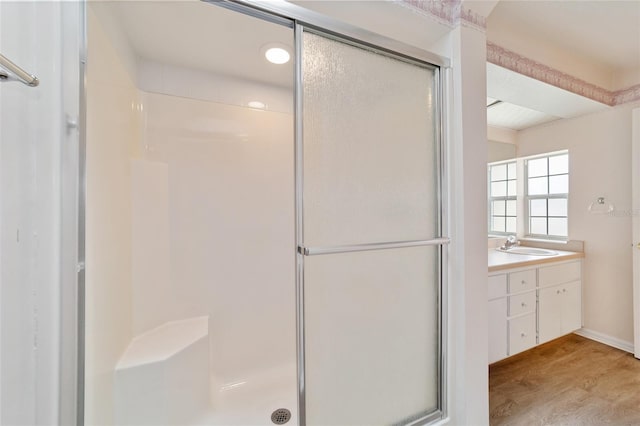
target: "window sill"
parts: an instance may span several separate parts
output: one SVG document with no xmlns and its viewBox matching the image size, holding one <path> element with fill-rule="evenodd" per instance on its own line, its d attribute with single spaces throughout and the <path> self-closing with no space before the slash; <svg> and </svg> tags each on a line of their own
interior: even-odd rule
<svg viewBox="0 0 640 426">
<path fill-rule="evenodd" d="M 548 239 L 538 238 L 526 237 L 524 238 L 520 238 L 517 240 L 524 242 L 546 243 L 553 244 L 565 245 L 570 241 L 568 240 Z"/>
</svg>

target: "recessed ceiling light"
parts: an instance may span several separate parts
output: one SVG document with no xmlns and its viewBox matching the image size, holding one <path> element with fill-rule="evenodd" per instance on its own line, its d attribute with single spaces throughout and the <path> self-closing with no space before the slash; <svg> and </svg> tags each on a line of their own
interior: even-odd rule
<svg viewBox="0 0 640 426">
<path fill-rule="evenodd" d="M 266 109 L 266 104 L 262 103 L 264 102 L 256 101 L 251 101 L 247 104 L 250 108 L 259 109 Z"/>
<path fill-rule="evenodd" d="M 268 61 L 275 64 L 285 64 L 290 60 L 290 56 L 289 52 L 285 49 L 281 47 L 270 47 L 265 52 L 265 56 Z"/>
</svg>

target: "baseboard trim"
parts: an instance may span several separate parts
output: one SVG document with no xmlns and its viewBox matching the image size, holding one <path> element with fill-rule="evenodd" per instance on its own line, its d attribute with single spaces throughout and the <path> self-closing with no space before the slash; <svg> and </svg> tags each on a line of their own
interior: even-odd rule
<svg viewBox="0 0 640 426">
<path fill-rule="evenodd" d="M 588 329 L 584 327 L 574 332 L 574 333 L 581 336 L 610 346 L 634 354 L 634 344 L 605 334 Z"/>
</svg>

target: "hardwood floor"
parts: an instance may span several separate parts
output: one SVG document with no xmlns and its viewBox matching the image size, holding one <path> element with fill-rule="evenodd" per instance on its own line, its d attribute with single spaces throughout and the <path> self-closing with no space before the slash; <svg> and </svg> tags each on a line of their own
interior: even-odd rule
<svg viewBox="0 0 640 426">
<path fill-rule="evenodd" d="M 640 425 L 640 361 L 628 353 L 576 335 L 571 334 L 489 366 L 490 424 L 495 426 L 503 425 Z"/>
</svg>

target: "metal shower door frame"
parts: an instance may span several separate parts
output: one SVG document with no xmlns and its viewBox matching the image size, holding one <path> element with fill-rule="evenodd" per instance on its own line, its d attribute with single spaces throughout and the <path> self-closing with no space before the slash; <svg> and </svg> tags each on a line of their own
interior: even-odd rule
<svg viewBox="0 0 640 426">
<path fill-rule="evenodd" d="M 416 53 L 415 48 L 387 39 L 378 45 L 371 42 L 381 41 L 381 36 L 372 34 L 366 31 L 339 23 L 329 26 L 343 30 L 347 35 L 314 25 L 302 22 L 296 18 L 295 25 L 295 149 L 296 265 L 297 364 L 298 372 L 298 418 L 300 426 L 307 426 L 306 413 L 305 310 L 304 260 L 307 256 L 426 246 L 440 246 L 439 257 L 438 318 L 439 322 L 438 359 L 438 409 L 425 415 L 402 424 L 409 426 L 427 425 L 446 417 L 447 408 L 446 403 L 447 387 L 446 376 L 446 344 L 447 328 L 446 289 L 447 253 L 446 246 L 450 243 L 450 239 L 443 235 L 447 232 L 445 155 L 444 145 L 443 82 L 441 68 L 448 65 L 447 61 L 440 62 L 440 66 L 426 60 L 432 56 L 427 52 L 421 51 L 417 58 L 411 54 Z M 304 103 L 303 94 L 304 82 L 302 64 L 303 52 L 302 41 L 305 31 L 357 47 L 378 54 L 433 70 L 435 85 L 435 107 L 437 173 L 438 231 L 440 236 L 429 240 L 396 241 L 380 243 L 325 247 L 305 247 L 304 242 L 303 192 L 304 184 L 304 150 L 303 119 Z M 392 46 L 394 51 L 387 47 Z"/>
</svg>

